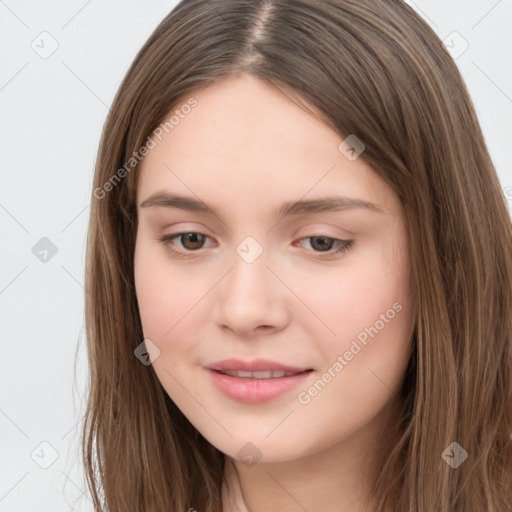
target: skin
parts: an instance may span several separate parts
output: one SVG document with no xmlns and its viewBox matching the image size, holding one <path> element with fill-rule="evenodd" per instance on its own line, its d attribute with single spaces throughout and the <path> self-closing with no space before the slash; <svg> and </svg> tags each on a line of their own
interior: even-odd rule
<svg viewBox="0 0 512 512">
<path fill-rule="evenodd" d="M 398 197 L 361 157 L 351 161 L 337 148 L 344 138 L 274 88 L 248 74 L 218 82 L 192 96 L 199 102 L 144 158 L 137 189 L 138 225 L 135 254 L 135 284 L 144 335 L 161 350 L 152 367 L 168 394 L 202 435 L 227 456 L 223 502 L 223 512 L 282 510 L 365 511 L 370 482 L 390 445 L 378 437 L 396 421 L 399 409 L 397 397 L 410 354 L 411 313 L 408 248 L 403 213 Z M 262 404 L 249 404 L 229 398 L 214 387 L 203 365 L 232 357 L 244 359 L 266 358 L 314 370 L 300 387 Z M 383 212 L 354 208 L 279 218 L 273 211 L 285 201 L 320 198 L 339 194 L 378 204 Z M 367 343 L 328 383 L 304 405 L 297 396 L 324 375 L 364 329 L 373 325 L 398 303 L 401 308 Z M 170 192 L 201 200 L 216 209 L 217 215 L 162 206 L 140 207 L 141 203 L 156 192 Z M 235 250 L 247 236 L 252 236 L 264 251 L 249 265 Z M 241 461 L 238 452 L 249 441 L 258 448 L 260 459 L 252 466 Z M 347 252 L 334 254 L 335 244 L 322 249 L 321 236 L 356 242 Z M 158 237 L 184 232 L 207 234 L 203 244 L 179 236 L 165 246 Z M 170 246 L 187 257 L 179 258 L 169 250 Z M 240 486 L 233 471 L 235 467 L 240 477 Z"/>
</svg>

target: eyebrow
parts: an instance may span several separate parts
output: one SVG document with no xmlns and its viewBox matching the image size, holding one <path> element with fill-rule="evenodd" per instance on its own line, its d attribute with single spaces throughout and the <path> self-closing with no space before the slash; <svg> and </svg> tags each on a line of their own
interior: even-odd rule
<svg viewBox="0 0 512 512">
<path fill-rule="evenodd" d="M 357 208 L 367 210 L 378 213 L 386 213 L 380 205 L 359 199 L 341 196 L 331 196 L 329 197 L 307 200 L 303 200 L 284 202 L 275 212 L 279 217 L 284 217 L 330 211 L 338 211 Z M 202 201 L 193 198 L 161 192 L 157 192 L 140 203 L 139 208 L 158 207 L 176 208 L 192 212 L 199 212 L 219 216 L 214 209 Z"/>
</svg>

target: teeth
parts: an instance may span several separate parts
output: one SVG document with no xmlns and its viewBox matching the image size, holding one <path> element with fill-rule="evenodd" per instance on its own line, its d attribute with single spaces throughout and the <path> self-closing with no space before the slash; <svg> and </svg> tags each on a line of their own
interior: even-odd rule
<svg viewBox="0 0 512 512">
<path fill-rule="evenodd" d="M 238 370 L 226 370 L 219 372 L 230 376 L 242 378 L 263 379 L 277 378 L 295 375 L 302 372 L 286 372 L 283 370 L 270 370 L 253 372 Z"/>
</svg>

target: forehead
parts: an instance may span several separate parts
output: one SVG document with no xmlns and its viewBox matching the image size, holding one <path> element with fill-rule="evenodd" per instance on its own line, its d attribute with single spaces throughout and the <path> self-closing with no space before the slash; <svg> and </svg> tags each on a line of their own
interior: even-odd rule
<svg viewBox="0 0 512 512">
<path fill-rule="evenodd" d="M 202 199 L 206 202 L 256 207 L 300 199 L 331 195 L 347 195 L 386 205 L 393 199 L 385 184 L 361 158 L 351 161 L 338 149 L 343 138 L 326 124 L 302 108 L 274 87 L 250 75 L 243 75 L 219 82 L 183 97 L 173 108 L 168 117 L 175 113 L 177 122 L 160 135 L 161 140 L 153 137 L 156 145 L 144 158 L 141 167 L 137 195 L 138 204 L 153 193 L 165 190 Z M 197 101 L 194 108 L 179 109 L 191 98 Z"/>
</svg>

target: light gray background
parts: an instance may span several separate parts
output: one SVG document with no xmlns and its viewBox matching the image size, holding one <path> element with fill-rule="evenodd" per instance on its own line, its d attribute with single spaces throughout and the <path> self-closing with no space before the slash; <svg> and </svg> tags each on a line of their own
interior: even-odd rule
<svg viewBox="0 0 512 512">
<path fill-rule="evenodd" d="M 94 164 L 102 126 L 116 90 L 136 53 L 159 22 L 177 3 L 172 1 L 55 1 L 48 2 L 0 0 L 0 86 L 1 152 L 0 223 L 2 231 L 0 270 L 1 345 L 0 380 L 0 512 L 93 510 L 82 481 L 82 469 L 78 454 L 79 423 L 84 411 L 84 394 L 87 373 L 83 331 L 83 286 L 85 243 Z M 455 31 L 462 37 L 450 35 L 455 52 L 460 53 L 465 39 L 470 47 L 455 59 L 472 96 L 493 161 L 512 207 L 511 143 L 512 139 L 512 0 L 442 1 L 417 0 L 410 3 L 443 40 Z M 31 250 L 42 237 L 50 238 L 58 252 L 42 263 Z M 46 59 L 37 54 L 52 49 L 52 38 L 59 44 L 55 52 Z M 78 347 L 76 380 L 73 359 Z"/>
</svg>

